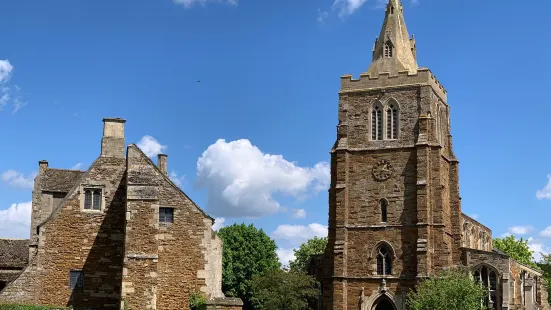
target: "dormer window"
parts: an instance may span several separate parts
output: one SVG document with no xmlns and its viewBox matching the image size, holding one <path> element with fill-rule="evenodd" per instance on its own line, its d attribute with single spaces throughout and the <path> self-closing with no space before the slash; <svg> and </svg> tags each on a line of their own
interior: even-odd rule
<svg viewBox="0 0 551 310">
<path fill-rule="evenodd" d="M 384 46 L 384 57 L 387 58 L 391 58 L 393 55 L 393 47 L 391 42 L 389 41 L 387 41 Z"/>
</svg>

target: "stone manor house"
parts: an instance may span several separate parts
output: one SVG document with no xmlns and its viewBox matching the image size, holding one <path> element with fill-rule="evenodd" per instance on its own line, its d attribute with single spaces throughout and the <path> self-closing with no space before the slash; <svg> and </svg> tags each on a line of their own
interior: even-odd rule
<svg viewBox="0 0 551 310">
<path fill-rule="evenodd" d="M 447 102 L 447 92 L 428 68 L 419 68 L 416 59 L 416 41 L 408 35 L 403 13 L 403 4 L 398 0 L 390 0 L 387 5 L 382 29 L 373 49 L 373 60 L 368 70 L 355 80 L 351 75 L 342 76 L 339 97 L 337 139 L 331 151 L 331 186 L 329 192 L 328 246 L 324 255 L 311 259 L 311 269 L 323 283 L 323 309 L 405 310 L 405 295 L 422 279 L 448 267 L 463 265 L 470 268 L 475 279 L 489 291 L 482 302 L 491 309 L 509 310 L 518 309 L 550 309 L 540 272 L 517 262 L 492 248 L 492 233 L 489 228 L 462 213 L 459 186 L 458 160 L 454 154 L 450 129 L 450 108 Z"/>
<path fill-rule="evenodd" d="M 23 303 L 73 306 L 77 309 L 170 309 L 179 310 L 188 308 L 190 293 L 201 291 L 208 296 L 208 309 L 236 310 L 242 308 L 242 300 L 224 297 L 221 287 L 222 259 L 222 241 L 212 229 L 213 219 L 204 212 L 167 177 L 167 155 L 160 154 L 156 166 L 134 143 L 125 148 L 124 129 L 125 119 L 104 119 L 101 154 L 86 171 L 56 169 L 50 168 L 47 161 L 40 161 L 32 197 L 31 240 L 0 240 L 0 303 Z"/>
</svg>

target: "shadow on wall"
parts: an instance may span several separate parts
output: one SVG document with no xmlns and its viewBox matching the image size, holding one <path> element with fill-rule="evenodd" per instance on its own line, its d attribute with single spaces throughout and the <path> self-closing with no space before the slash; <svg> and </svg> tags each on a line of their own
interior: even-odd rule
<svg viewBox="0 0 551 310">
<path fill-rule="evenodd" d="M 114 194 L 112 202 L 105 211 L 103 220 L 93 244 L 87 257 L 82 270 L 82 288 L 78 288 L 78 275 L 78 271 L 72 273 L 74 284 L 77 284 L 77 288 L 73 289 L 72 294 L 68 302 L 67 306 L 71 306 L 75 309 L 120 309 L 123 261 L 124 261 L 125 208 L 126 186 L 126 173 Z"/>
</svg>

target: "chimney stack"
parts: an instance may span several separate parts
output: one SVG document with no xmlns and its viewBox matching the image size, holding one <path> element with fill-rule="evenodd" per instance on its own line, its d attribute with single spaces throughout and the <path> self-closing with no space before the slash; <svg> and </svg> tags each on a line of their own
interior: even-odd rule
<svg viewBox="0 0 551 310">
<path fill-rule="evenodd" d="M 104 124 L 101 151 L 101 156 L 104 157 L 125 158 L 124 123 L 125 125 L 126 120 L 119 118 L 104 118 L 103 120 Z"/>
<path fill-rule="evenodd" d="M 167 168 L 167 156 L 169 155 L 163 154 L 158 154 L 158 167 L 161 171 L 162 172 L 166 175 L 168 175 Z"/>
<path fill-rule="evenodd" d="M 39 173 L 43 173 L 48 167 L 48 161 L 44 160 L 40 160 L 42 161 L 39 161 Z"/>
</svg>

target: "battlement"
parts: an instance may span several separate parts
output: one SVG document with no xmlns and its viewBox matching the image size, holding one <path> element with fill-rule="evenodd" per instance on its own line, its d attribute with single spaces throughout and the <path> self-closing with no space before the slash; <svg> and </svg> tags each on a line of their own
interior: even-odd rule
<svg viewBox="0 0 551 310">
<path fill-rule="evenodd" d="M 407 71 L 402 71 L 397 74 L 399 75 L 392 76 L 388 73 L 382 73 L 377 77 L 372 77 L 367 73 L 361 73 L 359 79 L 353 79 L 353 76 L 349 74 L 341 76 L 341 92 L 367 90 L 381 88 L 405 86 L 411 86 L 428 85 L 432 87 L 436 94 L 445 102 L 447 102 L 447 92 L 440 82 L 436 78 L 432 72 L 427 68 L 419 68 L 417 73 L 411 74 Z"/>
</svg>

